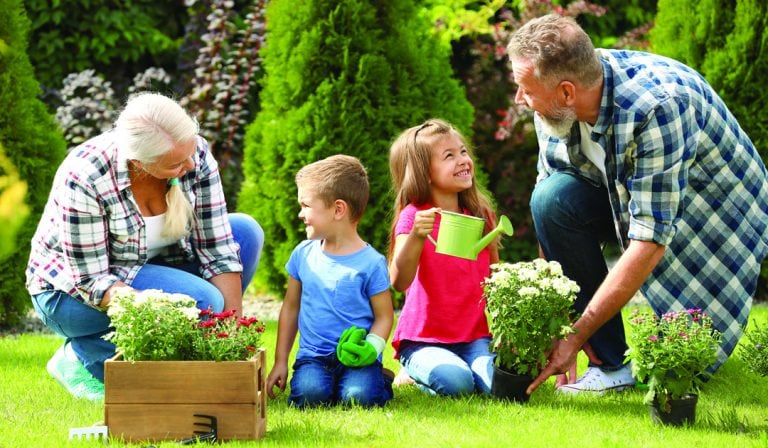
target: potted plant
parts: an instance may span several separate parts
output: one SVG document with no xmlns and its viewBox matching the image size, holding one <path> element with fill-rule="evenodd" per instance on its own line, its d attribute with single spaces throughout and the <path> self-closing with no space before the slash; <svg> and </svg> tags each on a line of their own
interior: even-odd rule
<svg viewBox="0 0 768 448">
<path fill-rule="evenodd" d="M 578 285 L 565 276 L 559 263 L 537 259 L 530 262 L 500 263 L 491 266 L 491 276 L 484 281 L 484 293 L 492 338 L 491 349 L 496 355 L 492 385 L 492 395 L 523 402 L 528 400 L 525 390 L 546 363 L 546 356 L 555 338 L 564 338 L 573 333 L 571 316 L 573 303 L 579 290 Z"/>
<path fill-rule="evenodd" d="M 629 348 L 627 352 L 627 359 L 632 361 L 633 375 L 640 381 L 647 384 L 648 389 L 643 402 L 649 406 L 654 422 L 679 426 L 694 423 L 699 390 L 710 375 L 706 369 L 716 361 L 721 334 L 713 328 L 711 317 L 698 309 L 688 309 L 683 311 L 666 313 L 659 317 L 652 313 L 642 313 L 636 309 L 630 315 Z"/>
<path fill-rule="evenodd" d="M 218 440 L 262 438 L 266 430 L 265 350 L 260 346 L 264 325 L 254 317 L 238 317 L 232 312 L 214 313 L 209 310 L 197 310 L 194 299 L 186 295 L 165 293 L 158 290 L 135 291 L 125 287 L 116 293 L 108 311 L 114 331 L 104 337 L 116 344 L 118 356 L 105 362 L 105 420 L 111 436 L 131 440 L 174 440 L 188 439 L 200 431 L 202 424 L 211 431 L 207 434 Z"/>
</svg>

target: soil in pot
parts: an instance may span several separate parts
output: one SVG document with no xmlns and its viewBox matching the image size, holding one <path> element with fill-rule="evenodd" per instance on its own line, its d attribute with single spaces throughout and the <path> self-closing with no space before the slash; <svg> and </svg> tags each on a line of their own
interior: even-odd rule
<svg viewBox="0 0 768 448">
<path fill-rule="evenodd" d="M 695 422 L 695 414 L 698 397 L 697 395 L 688 395 L 679 399 L 672 399 L 668 400 L 670 406 L 669 413 L 661 409 L 656 399 L 649 407 L 652 420 L 656 423 L 674 426 L 693 425 Z"/>
<path fill-rule="evenodd" d="M 522 375 L 499 368 L 495 366 L 492 380 L 491 395 L 500 399 L 515 401 L 523 403 L 528 401 L 529 397 L 526 393 L 526 389 L 533 382 L 533 377 L 529 375 Z"/>
</svg>

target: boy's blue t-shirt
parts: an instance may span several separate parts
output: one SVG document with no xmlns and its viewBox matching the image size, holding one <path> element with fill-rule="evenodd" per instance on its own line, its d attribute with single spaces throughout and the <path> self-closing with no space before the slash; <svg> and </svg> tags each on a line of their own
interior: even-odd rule
<svg viewBox="0 0 768 448">
<path fill-rule="evenodd" d="M 369 331 L 374 318 L 370 298 L 387 290 L 390 285 L 385 257 L 369 245 L 359 251 L 352 254 L 340 256 L 323 253 L 321 240 L 306 240 L 296 246 L 285 268 L 289 275 L 300 282 L 302 287 L 298 323 L 300 336 L 297 358 L 306 357 L 325 356 L 334 353 L 340 336 L 343 331 L 353 325 Z"/>
</svg>

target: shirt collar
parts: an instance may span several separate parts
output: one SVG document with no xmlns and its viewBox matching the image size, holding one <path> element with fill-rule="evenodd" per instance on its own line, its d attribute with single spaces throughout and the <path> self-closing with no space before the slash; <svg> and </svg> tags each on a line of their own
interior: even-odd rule
<svg viewBox="0 0 768 448">
<path fill-rule="evenodd" d="M 116 162 L 114 166 L 116 171 L 115 176 L 118 189 L 122 191 L 126 189 L 130 186 L 130 182 L 128 162 L 129 160 L 125 151 L 121 150 L 117 141 L 113 140 L 114 153 L 112 157 Z"/>
<path fill-rule="evenodd" d="M 600 108 L 597 120 L 593 128 L 593 132 L 599 134 L 606 134 L 612 124 L 613 118 L 613 100 L 614 82 L 613 69 L 608 61 L 608 57 L 605 52 L 598 50 L 599 59 L 603 66 L 603 84 Z"/>
</svg>

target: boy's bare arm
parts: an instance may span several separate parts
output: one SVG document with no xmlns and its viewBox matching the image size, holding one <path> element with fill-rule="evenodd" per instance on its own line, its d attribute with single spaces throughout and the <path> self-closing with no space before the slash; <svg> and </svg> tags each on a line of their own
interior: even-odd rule
<svg viewBox="0 0 768 448">
<path fill-rule="evenodd" d="M 394 314 L 390 290 L 385 291 L 372 296 L 370 300 L 374 316 L 374 320 L 369 333 L 373 333 L 380 337 L 385 341 L 388 340 L 394 321 Z"/>
<path fill-rule="evenodd" d="M 300 305 L 300 299 L 302 286 L 299 281 L 289 276 L 287 289 L 278 319 L 278 333 L 275 352 L 275 364 L 282 363 L 287 364 L 290 353 L 293 346 L 298 329 L 298 316 Z"/>
</svg>

